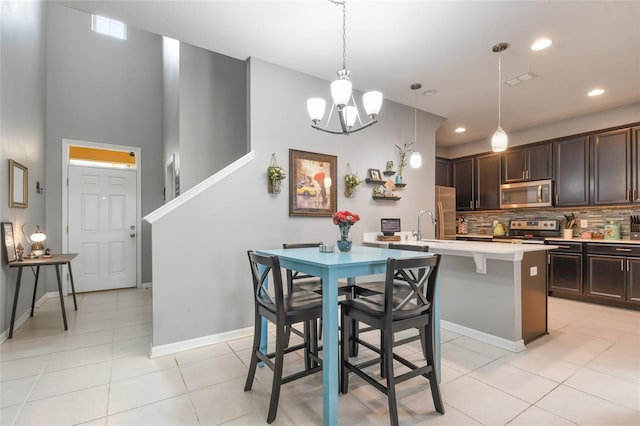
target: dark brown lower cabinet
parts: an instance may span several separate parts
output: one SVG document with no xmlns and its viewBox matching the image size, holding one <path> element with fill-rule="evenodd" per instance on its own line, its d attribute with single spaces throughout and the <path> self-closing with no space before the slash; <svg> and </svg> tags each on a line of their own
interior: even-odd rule
<svg viewBox="0 0 640 426">
<path fill-rule="evenodd" d="M 586 249 L 586 268 L 585 296 L 592 300 L 599 300 L 606 301 L 619 306 L 640 307 L 640 245 L 625 245 L 588 243 Z"/>
<path fill-rule="evenodd" d="M 616 257 L 593 255 L 587 255 L 587 279 L 586 294 L 590 296 L 621 300 L 625 300 L 625 291 L 626 263 L 624 257 Z"/>
<path fill-rule="evenodd" d="M 549 258 L 549 289 L 551 293 L 558 292 L 573 293 L 571 294 L 582 295 L 582 254 L 563 253 L 559 252 L 557 253 L 550 253 Z"/>
<path fill-rule="evenodd" d="M 592 302 L 636 309 L 640 309 L 640 245 L 634 244 L 596 243 L 589 243 L 558 241 L 548 241 L 548 243 L 559 247 L 549 251 L 548 262 L 548 285 L 549 295 L 570 298 Z"/>
<path fill-rule="evenodd" d="M 549 251 L 548 266 L 548 278 L 549 294 L 553 295 L 582 296 L 583 290 L 583 266 L 582 243 L 578 242 L 552 241 L 548 241 L 548 244 L 556 245 L 559 248 Z"/>
</svg>

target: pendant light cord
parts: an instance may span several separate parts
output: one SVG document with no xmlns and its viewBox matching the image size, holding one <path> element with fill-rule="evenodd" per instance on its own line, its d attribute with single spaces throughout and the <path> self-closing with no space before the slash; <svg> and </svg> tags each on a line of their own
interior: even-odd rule
<svg viewBox="0 0 640 426">
<path fill-rule="evenodd" d="M 414 151 L 416 151 L 417 147 L 417 90 L 419 89 L 415 89 L 414 92 Z"/>
<path fill-rule="evenodd" d="M 498 79 L 499 99 L 498 120 L 498 128 L 501 128 L 501 52 L 499 52 L 498 74 Z"/>
</svg>

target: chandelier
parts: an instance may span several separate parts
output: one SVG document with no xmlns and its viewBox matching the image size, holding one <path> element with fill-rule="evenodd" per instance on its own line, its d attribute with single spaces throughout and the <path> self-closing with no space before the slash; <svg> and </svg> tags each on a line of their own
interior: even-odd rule
<svg viewBox="0 0 640 426">
<path fill-rule="evenodd" d="M 312 123 L 311 127 L 329 133 L 347 135 L 364 129 L 376 123 L 378 114 L 383 100 L 383 94 L 378 91 L 371 91 L 364 94 L 362 99 L 365 112 L 369 120 L 363 123 L 361 119 L 355 99 L 352 94 L 352 84 L 350 80 L 350 73 L 346 65 L 346 1 L 328 0 L 334 4 L 342 6 L 343 14 L 342 39 L 343 54 L 342 68 L 337 73 L 339 78 L 331 83 L 331 92 L 333 103 L 325 124 L 321 127 L 320 123 L 324 115 L 326 103 L 324 98 L 312 98 L 307 101 L 307 107 Z M 334 109 L 336 109 L 342 131 L 331 130 L 328 128 Z M 354 127 L 357 119 L 359 127 Z"/>
<path fill-rule="evenodd" d="M 501 52 L 505 51 L 509 46 L 509 44 L 504 42 L 496 44 L 492 47 L 492 51 L 498 53 L 498 123 L 498 127 L 492 137 L 491 144 L 493 152 L 501 152 L 506 150 L 508 143 L 508 138 L 501 126 L 501 88 L 502 84 L 501 77 Z"/>
</svg>

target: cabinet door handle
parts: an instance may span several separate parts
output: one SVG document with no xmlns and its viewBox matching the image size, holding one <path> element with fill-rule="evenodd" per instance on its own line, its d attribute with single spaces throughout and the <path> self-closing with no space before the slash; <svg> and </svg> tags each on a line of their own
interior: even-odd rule
<svg viewBox="0 0 640 426">
<path fill-rule="evenodd" d="M 560 204 L 559 203 L 559 196 L 557 193 L 555 199 L 556 197 L 556 205 Z"/>
<path fill-rule="evenodd" d="M 637 197 L 637 189 L 634 189 L 634 200 L 637 199 L 638 195 Z"/>
<path fill-rule="evenodd" d="M 627 260 L 627 271 L 631 272 L 630 271 L 630 262 L 631 261 Z"/>
<path fill-rule="evenodd" d="M 470 208 L 473 209 L 473 200 L 471 200 L 470 203 Z"/>
<path fill-rule="evenodd" d="M 629 248 L 617 248 L 614 250 L 621 252 L 630 252 L 633 250 Z"/>
<path fill-rule="evenodd" d="M 570 246 L 562 245 L 558 245 L 558 248 L 568 249 L 572 248 Z"/>
<path fill-rule="evenodd" d="M 522 173 L 522 178 L 524 181 L 525 177 L 525 170 L 523 170 Z"/>
<path fill-rule="evenodd" d="M 529 170 L 526 170 L 526 179 L 528 180 L 530 179 L 530 175 Z"/>
<path fill-rule="evenodd" d="M 624 271 L 624 261 L 625 260 L 621 259 L 621 263 L 620 270 L 623 271 Z"/>
</svg>

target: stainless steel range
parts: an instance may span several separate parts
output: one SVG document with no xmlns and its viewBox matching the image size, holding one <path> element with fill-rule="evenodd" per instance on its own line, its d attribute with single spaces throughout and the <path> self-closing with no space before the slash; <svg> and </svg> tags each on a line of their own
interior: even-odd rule
<svg viewBox="0 0 640 426">
<path fill-rule="evenodd" d="M 551 237 L 561 237 L 560 221 L 557 219 L 536 219 L 532 220 L 522 219 L 513 219 L 509 221 L 509 229 L 507 235 L 502 237 L 493 237 L 493 241 L 516 242 L 538 244 L 544 244 L 544 239 Z"/>
</svg>

